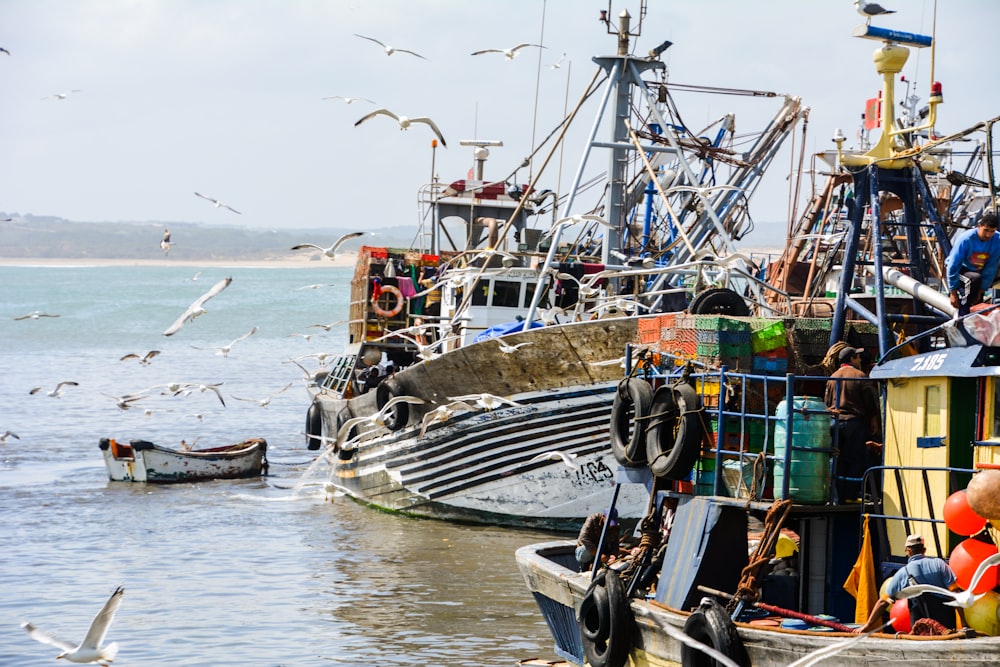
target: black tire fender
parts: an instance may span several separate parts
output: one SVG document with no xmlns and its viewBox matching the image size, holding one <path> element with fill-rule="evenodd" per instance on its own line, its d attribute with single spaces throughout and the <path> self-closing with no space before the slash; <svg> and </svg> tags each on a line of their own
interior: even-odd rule
<svg viewBox="0 0 1000 667">
<path fill-rule="evenodd" d="M 650 426 L 646 433 L 645 446 L 648 464 L 654 476 L 672 480 L 682 480 L 687 478 L 696 463 L 700 450 L 704 427 L 702 419 L 700 398 L 694 388 L 684 382 L 660 387 L 654 395 L 650 411 Z"/>
<path fill-rule="evenodd" d="M 606 570 L 602 569 L 596 574 L 583 599 L 578 614 L 578 622 L 582 639 L 586 642 L 593 642 L 606 641 L 610 630 L 610 611 L 605 583 Z"/>
<path fill-rule="evenodd" d="M 402 429 L 407 423 L 409 419 L 409 405 L 405 402 L 397 402 L 385 415 L 384 423 L 385 427 L 391 431 L 396 431 Z M 399 388 L 390 380 L 385 380 L 376 387 L 376 405 L 380 411 L 393 397 L 400 395 Z"/>
<path fill-rule="evenodd" d="M 307 412 L 305 428 L 307 448 L 314 451 L 320 449 L 322 445 L 322 413 L 318 404 L 315 400 L 310 406 Z"/>
<path fill-rule="evenodd" d="M 750 662 L 742 642 L 730 617 L 720 605 L 712 598 L 705 598 L 701 604 L 689 617 L 684 625 L 683 632 L 692 638 L 713 648 L 744 667 L 750 667 Z M 719 663 L 707 654 L 685 644 L 681 649 L 681 667 L 714 667 Z"/>
<path fill-rule="evenodd" d="M 605 596 L 591 595 L 595 607 L 594 611 L 583 616 L 584 609 L 581 605 L 581 615 L 578 619 L 586 660 L 593 667 L 625 667 L 634 641 L 634 620 L 628 600 L 624 584 L 616 571 L 608 569 L 598 573 L 591 586 L 593 589 L 604 588 Z M 595 606 L 600 602 L 603 615 L 607 620 L 607 635 L 600 634 L 602 613 Z M 595 638 L 589 640 L 584 632 L 585 622 L 588 627 L 586 632 Z"/>
<path fill-rule="evenodd" d="M 643 466 L 646 462 L 646 453 L 645 436 L 654 392 L 648 381 L 635 377 L 626 379 L 618 385 L 611 413 L 610 424 L 612 453 L 621 465 L 631 467 Z"/>
<path fill-rule="evenodd" d="M 693 314 L 717 314 L 731 316 L 750 316 L 750 310 L 744 298 L 732 289 L 726 288 L 711 288 L 698 294 L 689 305 L 688 311 Z"/>
</svg>

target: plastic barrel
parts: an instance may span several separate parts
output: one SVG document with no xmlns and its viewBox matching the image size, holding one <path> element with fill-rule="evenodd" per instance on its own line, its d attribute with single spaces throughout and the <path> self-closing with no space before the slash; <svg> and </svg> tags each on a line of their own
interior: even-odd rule
<svg viewBox="0 0 1000 667">
<path fill-rule="evenodd" d="M 807 504 L 822 504 L 827 502 L 829 496 L 830 480 L 829 451 L 811 451 L 816 450 L 829 450 L 831 446 L 830 416 L 821 412 L 827 409 L 822 399 L 806 396 L 795 396 L 793 400 L 792 435 L 792 448 L 789 469 L 789 497 L 798 503 Z M 782 499 L 785 475 L 785 454 L 788 443 L 787 424 L 788 410 L 787 399 L 778 404 L 775 414 L 777 418 L 774 430 L 774 450 L 776 458 L 774 468 L 774 497 Z"/>
</svg>

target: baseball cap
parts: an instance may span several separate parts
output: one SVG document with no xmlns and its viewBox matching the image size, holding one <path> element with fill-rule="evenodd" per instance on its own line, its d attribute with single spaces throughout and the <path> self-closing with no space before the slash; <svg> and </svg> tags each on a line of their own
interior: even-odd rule
<svg viewBox="0 0 1000 667">
<path fill-rule="evenodd" d="M 910 534 L 906 539 L 905 543 L 905 547 L 919 546 L 923 546 L 924 542 L 922 536 L 918 534 Z"/>
<path fill-rule="evenodd" d="M 862 348 L 844 347 L 839 353 L 838 358 L 841 363 L 846 363 L 856 355 L 862 354 L 863 350 Z"/>
</svg>

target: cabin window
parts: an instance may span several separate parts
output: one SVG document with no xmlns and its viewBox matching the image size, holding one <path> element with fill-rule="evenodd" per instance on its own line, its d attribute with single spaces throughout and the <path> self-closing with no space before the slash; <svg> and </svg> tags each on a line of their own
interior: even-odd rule
<svg viewBox="0 0 1000 667">
<path fill-rule="evenodd" d="M 941 415 L 942 406 L 941 399 L 941 386 L 934 384 L 925 387 L 924 412 L 924 435 L 929 436 L 936 436 L 943 435 Z"/>
<path fill-rule="evenodd" d="M 526 308 L 531 304 L 535 290 L 536 284 L 530 282 L 525 284 L 525 290 L 524 301 L 522 306 Z"/>
<path fill-rule="evenodd" d="M 472 306 L 484 306 L 488 305 L 489 297 L 489 291 L 490 281 L 479 280 L 481 281 L 477 281 L 473 289 L 472 302 Z"/>
<path fill-rule="evenodd" d="M 519 306 L 520 289 L 521 283 L 517 282 L 496 280 L 494 283 L 493 306 L 516 308 Z"/>
</svg>

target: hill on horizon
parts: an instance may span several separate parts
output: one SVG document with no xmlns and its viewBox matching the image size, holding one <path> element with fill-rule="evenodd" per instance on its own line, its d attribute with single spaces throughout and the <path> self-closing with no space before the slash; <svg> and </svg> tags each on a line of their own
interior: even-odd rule
<svg viewBox="0 0 1000 667">
<path fill-rule="evenodd" d="M 295 229 L 263 230 L 237 226 L 179 222 L 78 222 L 51 216 L 0 214 L 0 259 L 156 259 L 165 256 L 159 245 L 166 228 L 171 232 L 170 257 L 183 260 L 210 261 L 284 259 L 295 253 L 290 247 L 303 243 L 329 245 L 342 235 L 359 229 Z M 416 235 L 416 227 L 398 226 L 363 230 L 373 235 L 347 241 L 343 249 L 346 253 L 363 245 L 410 247 Z"/>
</svg>

